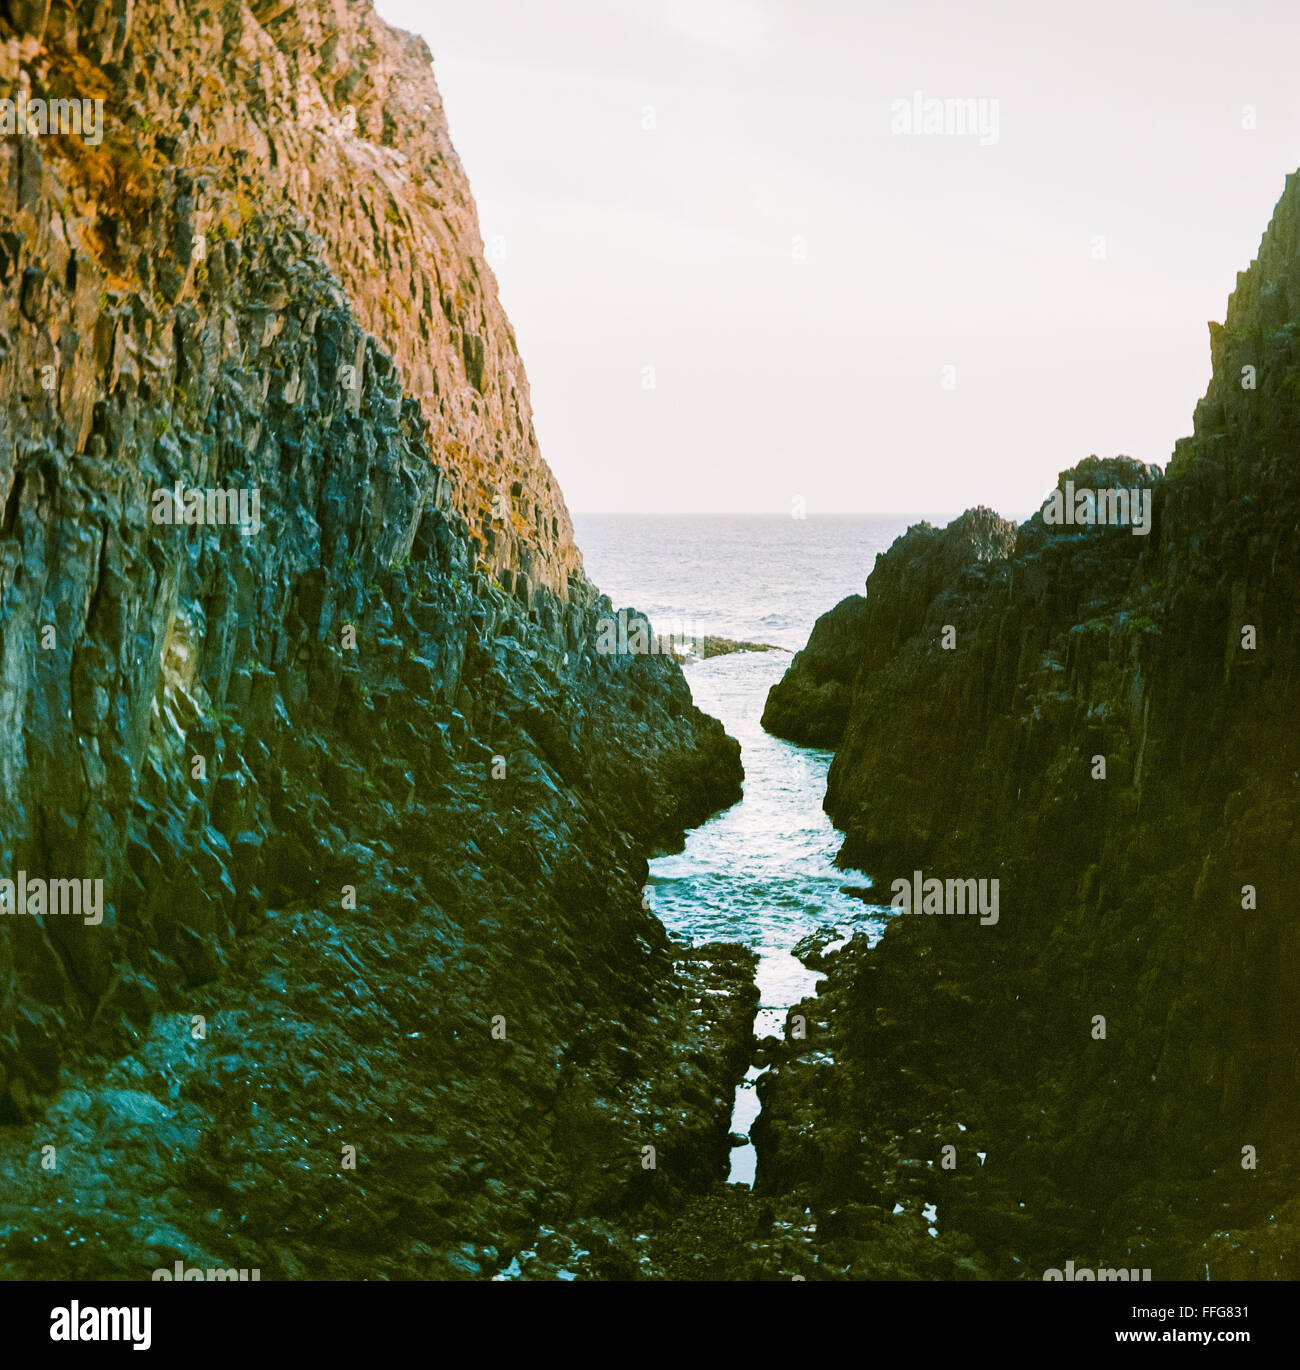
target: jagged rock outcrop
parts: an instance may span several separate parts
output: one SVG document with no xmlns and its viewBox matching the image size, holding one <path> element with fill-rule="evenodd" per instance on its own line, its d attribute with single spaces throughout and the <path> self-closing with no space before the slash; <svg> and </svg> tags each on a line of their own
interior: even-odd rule
<svg viewBox="0 0 1300 1370">
<path fill-rule="evenodd" d="M 761 723 L 769 731 L 805 746 L 834 747 L 841 741 L 854 696 L 854 685 L 867 652 L 874 658 L 869 670 L 892 657 L 907 638 L 918 615 L 926 613 L 949 583 L 969 570 L 975 572 L 1006 555 L 1015 540 L 1015 527 L 986 508 L 968 511 L 942 531 L 923 521 L 878 558 L 868 582 L 872 590 L 870 597 L 850 596 L 818 619 L 806 645 L 770 692 Z"/>
<path fill-rule="evenodd" d="M 845 835 L 841 863 L 867 870 L 879 888 L 902 876 L 999 880 L 999 920 L 898 914 L 874 951 L 860 937 L 830 957 L 831 973 L 817 1001 L 803 1004 L 808 1034 L 761 1083 L 759 1189 L 811 1207 L 825 1272 L 1036 1278 L 1069 1259 L 1094 1267 L 1150 1267 L 1157 1278 L 1297 1277 L 1300 1111 L 1300 928 L 1294 913 L 1300 874 L 1300 461 L 1300 177 L 1291 176 L 1255 262 L 1240 278 L 1223 327 L 1210 325 L 1214 377 L 1165 473 L 1122 459 L 1086 462 L 1061 476 L 1079 487 L 1149 487 L 1155 502 L 1150 529 L 1048 525 L 1038 513 L 996 557 L 940 562 L 956 530 L 907 535 L 876 564 L 849 720 L 830 772 L 826 808 Z M 924 1203 L 937 1203 L 939 1239 L 927 1237 Z"/>
<path fill-rule="evenodd" d="M 365 4 L 303 4 L 194 8 L 52 4 L 0 8 L 0 85 L 9 96 L 104 98 L 103 140 L 33 131 L 0 141 L 0 876 L 102 882 L 102 922 L 21 909 L 0 918 L 0 1269 L 27 1276 L 140 1277 L 173 1261 L 363 1278 L 490 1274 L 544 1222 L 609 1220 L 710 1181 L 724 1164 L 738 1022 L 754 1011 L 745 958 L 673 947 L 641 900 L 647 856 L 740 795 L 739 747 L 696 708 L 674 660 L 599 651 L 598 624 L 613 608 L 582 576 L 560 496 L 535 449 L 524 378 L 482 254 L 466 183 L 448 143 L 423 43 L 388 30 Z M 493 526 L 488 494 L 509 481 L 508 519 Z"/>
<path fill-rule="evenodd" d="M 866 623 L 866 599 L 852 594 L 817 619 L 805 648 L 797 653 L 780 681 L 770 689 L 760 723 L 768 732 L 806 746 L 831 748 L 839 741 L 848 715 L 853 681 L 857 672 Z"/>
</svg>

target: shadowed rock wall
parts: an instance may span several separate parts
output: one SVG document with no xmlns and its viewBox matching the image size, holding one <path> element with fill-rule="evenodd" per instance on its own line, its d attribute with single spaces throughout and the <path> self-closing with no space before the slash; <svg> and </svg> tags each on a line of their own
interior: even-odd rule
<svg viewBox="0 0 1300 1370">
<path fill-rule="evenodd" d="M 1051 526 L 1038 514 L 1017 531 L 977 510 L 942 531 L 914 528 L 881 557 L 867 584 L 866 624 L 853 653 L 856 685 L 827 785 L 826 808 L 845 835 L 840 863 L 867 871 L 887 900 L 895 878 L 998 879 L 1001 911 L 995 926 L 964 917 L 900 915 L 872 953 L 859 940 L 838 954 L 807 1039 L 764 1084 L 759 1186 L 809 1195 L 833 1265 L 860 1275 L 896 1259 L 912 1273 L 1033 1277 L 1072 1258 L 1084 1265 L 1152 1267 L 1157 1278 L 1296 1277 L 1300 1226 L 1294 1196 L 1300 1165 L 1300 925 L 1295 917 L 1300 864 L 1300 181 L 1291 176 L 1253 266 L 1241 275 L 1223 326 L 1211 325 L 1213 380 L 1167 470 L 1093 457 L 1060 476 L 1081 488 L 1149 488 L 1155 498 L 1152 528 Z M 926 1238 L 921 1203 L 938 1202 L 940 1240 Z M 942 1146 L 957 1147 L 956 1169 L 942 1168 Z M 897 1235 L 910 1225 L 913 1243 L 899 1256 Z"/>
</svg>

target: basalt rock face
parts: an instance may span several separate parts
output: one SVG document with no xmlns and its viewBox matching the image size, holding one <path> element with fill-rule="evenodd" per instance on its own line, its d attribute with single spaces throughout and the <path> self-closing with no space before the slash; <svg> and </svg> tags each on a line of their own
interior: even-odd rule
<svg viewBox="0 0 1300 1370">
<path fill-rule="evenodd" d="M 1213 379 L 1165 473 L 1123 459 L 1085 462 L 1060 477 L 1080 487 L 1149 487 L 1155 502 L 1151 529 L 1048 525 L 1036 514 L 997 555 L 941 563 L 953 533 L 910 532 L 880 561 L 867 586 L 869 615 L 848 723 L 829 775 L 826 809 L 845 834 L 841 863 L 866 870 L 886 890 L 901 876 L 999 880 L 999 919 L 897 913 L 874 950 L 860 937 L 828 957 L 830 976 L 817 1000 L 800 1006 L 808 1032 L 760 1084 L 759 1190 L 810 1204 L 824 1273 L 1039 1279 L 1068 1260 L 1094 1268 L 1151 1268 L 1155 1280 L 1300 1276 L 1300 1007 L 1294 989 L 1300 974 L 1300 623 L 1300 180 L 1292 176 L 1252 268 L 1241 276 L 1223 327 L 1211 325 Z M 936 1203 L 938 1237 L 928 1236 L 924 1204 Z"/>
<path fill-rule="evenodd" d="M 485 255 L 468 181 L 451 143 L 426 43 L 383 24 L 366 0 L 256 0 L 248 6 L 76 5 L 8 5 L 0 59 L 0 82 L 9 96 L 103 99 L 102 141 L 47 136 L 22 144 L 21 160 L 8 163 L 23 195 L 40 194 L 42 162 L 69 192 L 56 221 L 64 251 L 91 277 L 90 297 L 106 292 L 107 319 L 77 319 L 82 331 L 103 333 L 118 348 L 135 345 L 145 375 L 161 353 L 182 348 L 196 289 L 255 217 L 291 206 L 299 229 L 320 236 L 314 250 L 336 275 L 365 334 L 381 340 L 425 418 L 455 506 L 469 522 L 473 557 L 527 600 L 540 585 L 562 600 L 581 565 L 564 500 L 537 447 L 526 376 Z M 90 431 L 100 356 L 65 329 L 51 333 L 49 362 L 58 349 L 58 404 L 80 451 Z M 340 355 L 337 366 L 361 370 L 364 354 Z M 274 301 L 268 301 L 267 330 L 278 328 Z M 129 329 L 120 319 L 126 302 L 136 315 Z M 147 220 L 152 242 L 132 231 Z"/>
<path fill-rule="evenodd" d="M 805 648 L 797 653 L 783 677 L 770 689 L 761 722 L 766 731 L 808 747 L 834 747 L 839 741 L 848 716 L 853 681 L 856 677 L 867 617 L 867 602 L 862 596 L 852 594 L 817 619 Z"/>
<path fill-rule="evenodd" d="M 1056 781 L 1033 770 L 996 767 L 997 787 L 991 787 L 988 773 L 970 774 L 966 727 L 996 756 L 1008 745 L 998 703 L 1013 697 L 1022 667 L 1023 600 L 1042 595 L 1048 615 L 1046 632 L 1090 617 L 1125 590 L 1144 541 L 1122 529 L 1072 530 L 1055 538 L 1044 524 L 1039 538 L 1030 523 L 1022 533 L 988 509 L 975 509 L 941 530 L 918 524 L 879 557 L 868 583 L 868 618 L 860 648 L 862 667 L 843 737 L 828 775 L 826 809 L 846 835 L 841 864 L 874 871 L 878 855 L 896 856 L 900 863 L 889 875 L 911 870 L 954 827 L 968 825 L 971 813 L 985 814 L 995 830 L 1006 810 L 1005 785 L 1037 784 L 1026 805 L 1029 811 Z M 1154 474 L 1139 462 L 1092 459 L 1060 475 L 1078 485 L 1149 484 Z M 1024 587 L 1021 596 L 1002 607 L 996 590 L 1014 583 Z M 1041 661 L 1030 659 L 1050 683 L 1055 659 L 1050 648 Z M 999 634 L 988 633 L 988 600 L 999 605 Z M 889 807 L 877 803 L 878 783 L 890 790 Z M 998 689 L 990 698 L 990 676 Z"/>
<path fill-rule="evenodd" d="M 942 531 L 925 522 L 915 526 L 878 559 L 868 582 L 869 596 L 849 596 L 817 620 L 807 644 L 769 694 L 762 721 L 764 729 L 802 745 L 832 747 L 840 742 L 851 712 L 859 670 L 865 667 L 869 674 L 893 656 L 911 635 L 916 620 L 930 610 L 954 578 L 1005 556 L 1014 541 L 1015 528 L 988 509 L 970 510 Z"/>
<path fill-rule="evenodd" d="M 102 880 L 103 923 L 21 909 L 0 923 L 0 1271 L 29 1276 L 140 1277 L 175 1260 L 284 1276 L 475 1276 L 492 1272 L 544 1222 L 607 1221 L 711 1181 L 724 1162 L 730 1094 L 743 1063 L 708 1030 L 720 1003 L 751 1014 L 750 985 L 726 960 L 673 947 L 641 899 L 647 856 L 740 795 L 739 747 L 695 707 L 675 661 L 599 652 L 599 624 L 613 609 L 581 575 L 558 493 L 535 451 L 521 371 L 481 253 L 463 175 L 448 148 L 423 44 L 384 28 L 364 4 L 202 9 L 54 5 L 0 8 L 0 82 L 9 92 L 105 98 L 103 141 L 33 132 L 0 145 L 0 879 Z M 225 503 L 181 501 L 190 523 L 169 522 L 180 490 L 256 492 L 255 518 L 229 522 Z M 482 489 L 512 476 L 516 519 L 486 538 Z M 450 435 L 442 400 L 468 381 L 483 423 Z M 335 125 L 345 95 L 358 110 L 356 132 Z"/>
</svg>

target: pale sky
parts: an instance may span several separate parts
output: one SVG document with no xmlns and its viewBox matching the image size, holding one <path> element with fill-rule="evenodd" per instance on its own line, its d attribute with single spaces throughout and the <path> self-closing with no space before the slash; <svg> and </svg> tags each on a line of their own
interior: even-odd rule
<svg viewBox="0 0 1300 1370">
<path fill-rule="evenodd" d="M 454 141 L 469 176 L 488 253 L 529 374 L 539 443 L 574 512 L 788 513 L 801 495 L 810 514 L 956 511 L 979 502 L 1016 516 L 1034 509 L 1061 469 L 1092 453 L 1166 462 L 1209 378 L 1207 319 L 1221 320 L 1237 272 L 1253 258 L 1287 174 L 1300 166 L 1300 12 L 1293 0 L 1218 5 L 1179 0 L 1058 4 L 805 0 L 378 0 L 380 14 L 428 40 Z M 893 132 L 894 103 L 921 98 L 997 100 L 996 142 L 958 133 L 911 136 Z"/>
</svg>

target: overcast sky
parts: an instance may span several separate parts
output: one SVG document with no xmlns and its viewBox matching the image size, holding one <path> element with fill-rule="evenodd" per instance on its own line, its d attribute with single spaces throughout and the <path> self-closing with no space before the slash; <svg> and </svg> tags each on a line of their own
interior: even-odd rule
<svg viewBox="0 0 1300 1370">
<path fill-rule="evenodd" d="M 1228 293 L 1255 253 L 1287 174 L 1300 164 L 1300 8 L 1291 0 L 1229 6 L 1170 0 L 1085 4 L 735 0 L 378 0 L 381 15 L 427 38 L 455 143 L 476 196 L 484 240 L 530 376 L 539 442 L 574 512 L 788 512 L 799 495 L 810 513 L 955 511 L 983 502 L 1006 514 L 1028 513 L 1064 467 L 1093 452 L 1165 463 L 1209 377 L 1207 319 L 1222 320 Z M 985 134 L 893 132 L 918 90 L 923 99 L 985 99 Z"/>
</svg>

